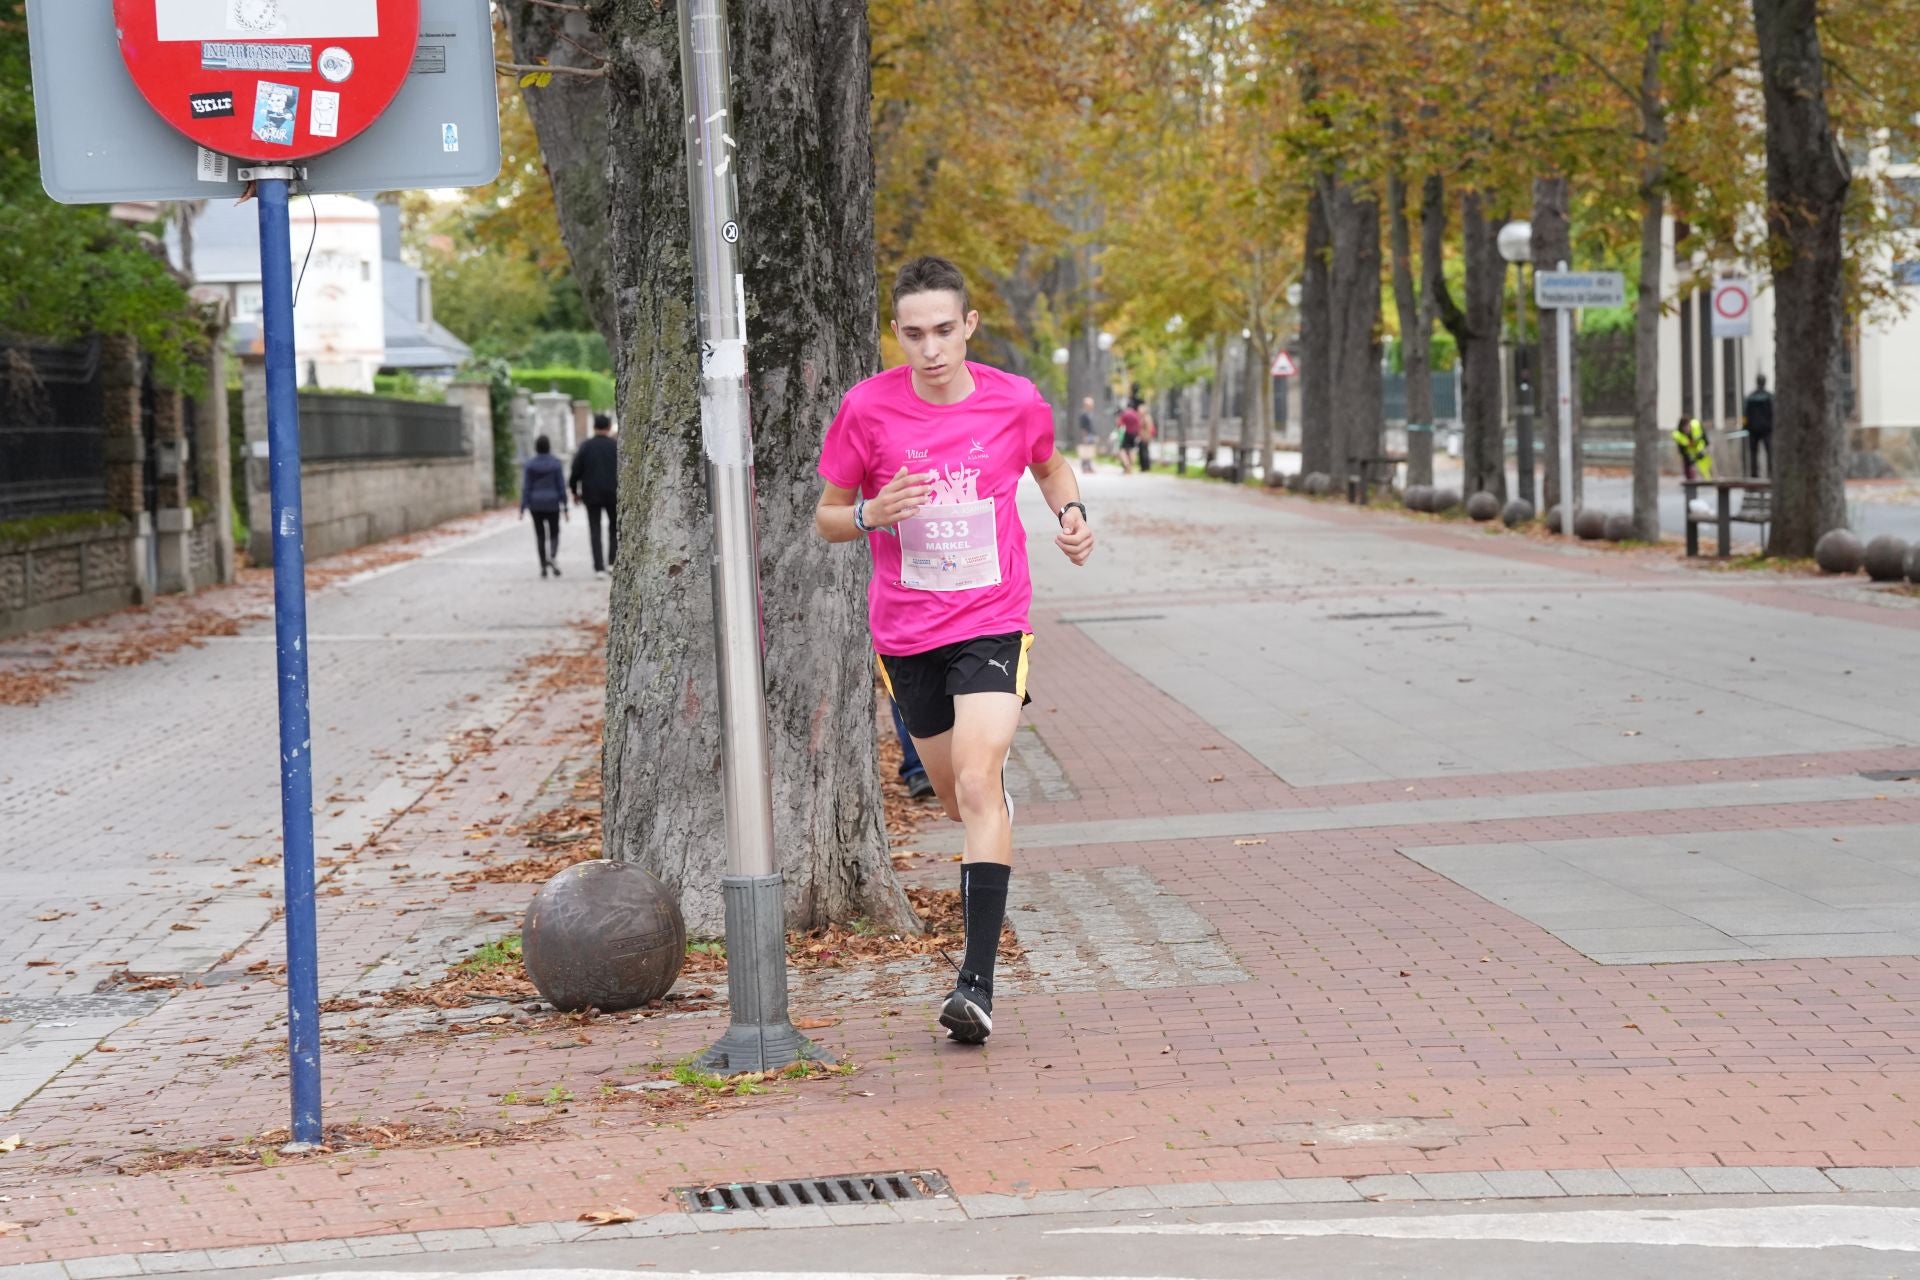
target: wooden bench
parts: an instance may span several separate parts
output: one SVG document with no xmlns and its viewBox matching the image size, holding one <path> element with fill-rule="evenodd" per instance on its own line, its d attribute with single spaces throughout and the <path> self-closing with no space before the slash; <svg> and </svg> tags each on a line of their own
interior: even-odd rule
<svg viewBox="0 0 1920 1280">
<path fill-rule="evenodd" d="M 1349 455 L 1347 470 L 1347 494 L 1350 502 L 1364 505 L 1368 502 L 1371 488 L 1376 485 L 1391 489 L 1398 467 L 1407 460 L 1405 454 L 1386 453 L 1372 456 Z"/>
<path fill-rule="evenodd" d="M 1735 523 L 1749 523 L 1764 528 L 1772 522 L 1771 480 L 1743 479 L 1683 480 L 1686 526 L 1686 553 L 1690 558 L 1699 556 L 1699 525 L 1710 522 L 1717 525 L 1717 552 L 1720 559 L 1731 555 L 1731 526 Z M 1693 508 L 1699 489 L 1711 486 L 1716 492 L 1716 515 L 1699 516 Z M 1740 508 L 1732 509 L 1731 496 L 1736 490 L 1742 494 Z"/>
</svg>

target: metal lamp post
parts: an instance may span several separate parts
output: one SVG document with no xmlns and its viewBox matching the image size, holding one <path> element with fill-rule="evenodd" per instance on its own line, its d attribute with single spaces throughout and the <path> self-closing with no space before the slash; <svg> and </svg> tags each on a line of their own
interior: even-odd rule
<svg viewBox="0 0 1920 1280">
<path fill-rule="evenodd" d="M 1518 332 L 1514 348 L 1516 366 L 1521 366 L 1521 355 L 1527 344 L 1527 315 L 1524 285 L 1525 265 L 1532 261 L 1532 227 L 1528 220 L 1514 220 L 1501 227 L 1497 237 L 1498 250 L 1505 261 L 1522 269 L 1516 273 L 1515 294 Z M 1519 497 L 1531 505 L 1535 499 L 1533 448 L 1533 396 L 1531 383 L 1518 367 L 1519 395 L 1516 416 L 1516 460 L 1519 483 Z"/>
<path fill-rule="evenodd" d="M 701 344 L 700 410 L 707 485 L 714 523 L 712 575 L 728 865 L 723 886 L 731 1018 L 728 1032 L 699 1059 L 702 1067 L 726 1073 L 775 1070 L 803 1057 L 822 1056 L 790 1023 L 786 974 L 784 880 L 775 855 L 760 613 L 752 440 L 748 399 L 746 309 L 737 251 L 740 231 L 730 102 L 730 62 L 725 0 L 688 0 L 681 7 L 680 45 L 685 103 L 693 262 Z"/>
</svg>

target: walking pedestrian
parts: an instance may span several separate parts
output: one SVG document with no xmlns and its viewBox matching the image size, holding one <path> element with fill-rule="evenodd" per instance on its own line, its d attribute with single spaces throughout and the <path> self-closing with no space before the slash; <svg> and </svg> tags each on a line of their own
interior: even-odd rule
<svg viewBox="0 0 1920 1280">
<path fill-rule="evenodd" d="M 1149 472 L 1151 465 L 1151 443 L 1157 436 L 1157 425 L 1144 400 L 1135 400 L 1136 408 L 1140 421 L 1137 450 L 1139 468 L 1142 473 Z"/>
<path fill-rule="evenodd" d="M 1683 412 L 1671 436 L 1679 450 L 1685 475 L 1688 480 L 1710 480 L 1712 471 L 1710 449 L 1705 433 L 1700 422 Z"/>
<path fill-rule="evenodd" d="M 595 574 L 602 575 L 617 557 L 617 443 L 612 434 L 612 419 L 607 413 L 595 414 L 592 436 L 581 445 L 572 462 L 569 486 L 575 500 L 584 507 Z M 601 526 L 603 516 L 607 527 L 605 553 L 603 558 Z"/>
<path fill-rule="evenodd" d="M 1140 415 L 1133 402 L 1129 401 L 1124 406 L 1118 416 L 1118 423 L 1121 434 L 1120 451 L 1123 471 L 1132 473 L 1134 455 L 1139 452 L 1142 423 Z M 1141 470 L 1145 469 L 1144 459 Z"/>
<path fill-rule="evenodd" d="M 534 455 L 526 461 L 522 476 L 520 514 L 522 519 L 532 514 L 542 578 L 561 575 L 557 555 L 561 519 L 568 514 L 566 475 L 560 461 L 552 456 L 550 439 L 544 434 L 536 438 Z"/>
<path fill-rule="evenodd" d="M 922 256 L 904 265 L 892 286 L 893 330 L 909 362 L 850 388 L 826 435 L 818 468 L 825 484 L 816 512 L 816 530 L 830 542 L 866 540 L 872 560 L 868 615 L 881 677 L 898 706 L 945 813 L 966 827 L 960 877 L 967 943 L 954 989 L 941 1006 L 939 1020 L 957 1043 L 980 1044 L 992 1033 L 994 961 L 1003 926 L 1012 859 L 1012 801 L 1004 786 L 1005 765 L 1027 696 L 1032 588 L 1017 498 L 1022 472 L 1030 471 L 1061 528 L 1054 542 L 1074 565 L 1085 564 L 1095 545 L 1073 467 L 1054 448 L 1052 411 L 1031 381 L 966 359 L 967 343 L 978 325 L 961 271 L 945 259 Z"/>
<path fill-rule="evenodd" d="M 1079 433 L 1077 451 L 1081 474 L 1094 474 L 1094 461 L 1097 445 L 1096 431 L 1093 413 L 1095 403 L 1093 397 L 1087 395 L 1083 400 L 1078 419 L 1078 429 Z"/>
<path fill-rule="evenodd" d="M 1746 452 L 1748 475 L 1757 478 L 1762 475 L 1759 463 L 1759 455 L 1763 449 L 1767 456 L 1765 475 L 1771 479 L 1773 456 L 1771 442 L 1774 424 L 1774 397 L 1768 389 L 1766 375 L 1758 374 L 1755 380 L 1755 389 L 1745 398 L 1743 406 L 1743 426 L 1747 433 Z"/>
</svg>

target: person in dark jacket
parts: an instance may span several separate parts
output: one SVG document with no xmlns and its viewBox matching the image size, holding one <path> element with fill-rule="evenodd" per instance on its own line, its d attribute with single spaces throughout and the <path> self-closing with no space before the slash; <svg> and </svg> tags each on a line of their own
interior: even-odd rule
<svg viewBox="0 0 1920 1280">
<path fill-rule="evenodd" d="M 542 435 L 535 440 L 535 453 L 525 464 L 522 482 L 521 518 L 532 514 L 542 577 L 561 575 L 556 561 L 559 537 L 559 525 L 563 516 L 570 518 L 568 511 L 566 473 L 560 461 L 552 455 L 549 437 Z"/>
<path fill-rule="evenodd" d="M 1743 424 L 1747 432 L 1746 453 L 1748 475 L 1756 478 L 1762 475 L 1758 456 L 1763 452 L 1767 455 L 1765 475 L 1772 477 L 1773 451 L 1771 441 L 1774 425 L 1774 397 L 1768 389 L 1765 374 L 1756 375 L 1756 388 L 1745 398 L 1743 408 Z"/>
<path fill-rule="evenodd" d="M 592 437 L 583 443 L 573 458 L 570 474 L 570 488 L 573 496 L 585 509 L 595 574 L 602 574 L 617 557 L 617 443 L 612 435 L 612 419 L 607 413 L 595 415 Z M 601 522 L 603 515 L 608 526 L 604 559 L 602 553 Z"/>
</svg>

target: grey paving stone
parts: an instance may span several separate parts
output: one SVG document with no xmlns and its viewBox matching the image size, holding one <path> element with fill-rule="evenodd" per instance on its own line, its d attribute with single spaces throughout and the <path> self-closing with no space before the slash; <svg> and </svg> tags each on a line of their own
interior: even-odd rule
<svg viewBox="0 0 1920 1280">
<path fill-rule="evenodd" d="M 284 1259 L 289 1263 L 329 1262 L 347 1260 L 353 1257 L 348 1241 L 334 1239 L 287 1242 L 278 1245 Z"/>
<path fill-rule="evenodd" d="M 1352 1184 L 1357 1193 L 1366 1199 L 1403 1200 L 1418 1200 L 1428 1198 L 1428 1193 L 1413 1176 L 1404 1174 L 1366 1176 L 1353 1180 Z"/>
<path fill-rule="evenodd" d="M 65 1260 L 66 1274 L 74 1280 L 116 1280 L 120 1277 L 133 1276 L 142 1274 L 138 1257 L 128 1254 L 115 1254 Z"/>
<path fill-rule="evenodd" d="M 1089 1195 L 1089 1208 L 1096 1210 L 1151 1210 L 1163 1207 L 1149 1186 L 1126 1186 L 1097 1191 Z"/>
<path fill-rule="evenodd" d="M 1839 1189 L 1820 1170 L 1811 1167 L 1795 1166 L 1757 1166 L 1752 1170 L 1772 1191 L 1788 1193 L 1829 1193 Z"/>
<path fill-rule="evenodd" d="M 205 1251 L 211 1268 L 216 1270 L 279 1265 L 284 1259 L 277 1246 L 270 1245 L 224 1247 Z"/>
<path fill-rule="evenodd" d="M 1148 1188 L 1160 1206 L 1168 1208 L 1218 1207 L 1229 1203 L 1220 1188 L 1212 1182 L 1157 1184 Z"/>
<path fill-rule="evenodd" d="M 186 1250 L 142 1255 L 139 1259 L 143 1274 L 156 1275 L 191 1274 L 204 1272 L 209 1269 L 209 1260 L 205 1250 Z"/>
<path fill-rule="evenodd" d="M 1415 1179 L 1426 1193 L 1433 1198 L 1445 1200 L 1489 1198 L 1495 1194 L 1492 1187 L 1481 1174 L 1474 1172 L 1417 1173 Z"/>
<path fill-rule="evenodd" d="M 1215 1182 L 1229 1205 L 1255 1206 L 1292 1203 L 1294 1199 L 1286 1182 L 1281 1180 L 1225 1180 Z"/>
<path fill-rule="evenodd" d="M 355 1238 L 348 1242 L 355 1258 L 371 1258 L 420 1254 L 426 1251 L 413 1233 Z"/>
<path fill-rule="evenodd" d="M 822 1207 L 813 1205 L 795 1205 L 759 1211 L 768 1226 L 774 1228 L 806 1228 L 832 1226 L 833 1222 Z M 698 1230 L 697 1217 L 690 1214 L 678 1219 L 689 1230 Z"/>
<path fill-rule="evenodd" d="M 1701 1189 L 1681 1168 L 1623 1168 L 1616 1171 L 1636 1195 L 1693 1195 L 1701 1193 Z"/>
<path fill-rule="evenodd" d="M 964 1220 L 965 1215 L 956 1200 L 943 1196 L 931 1199 L 893 1202 L 892 1207 L 900 1220 L 907 1222 L 945 1221 Z"/>
<path fill-rule="evenodd" d="M 424 1252 L 451 1252 L 489 1248 L 492 1243 L 485 1231 L 477 1228 L 461 1228 L 423 1231 L 415 1234 Z"/>
<path fill-rule="evenodd" d="M 1087 1190 L 1065 1189 L 1037 1193 L 1028 1199 L 1029 1212 L 1033 1214 L 1056 1214 L 1085 1212 L 1094 1209 L 1093 1197 L 1097 1193 Z"/>
<path fill-rule="evenodd" d="M 1846 1191 L 1867 1192 L 1903 1192 L 1910 1189 L 1895 1169 L 1886 1167 L 1844 1167 L 1823 1170 L 1827 1177 L 1837 1186 Z"/>
<path fill-rule="evenodd" d="M 986 1193 L 958 1197 L 962 1207 L 968 1217 L 976 1219 L 1028 1216 L 1032 1211 L 1028 1201 L 1022 1197 L 1000 1194 Z"/>
<path fill-rule="evenodd" d="M 1497 1196 L 1505 1198 L 1554 1198 L 1564 1196 L 1567 1192 L 1544 1171 L 1522 1170 L 1494 1170 L 1482 1175 Z"/>
<path fill-rule="evenodd" d="M 69 1280 L 69 1274 L 60 1261 L 17 1264 L 4 1269 L 5 1280 Z"/>
<path fill-rule="evenodd" d="M 881 1225 L 894 1225 L 901 1221 L 891 1202 L 870 1204 L 836 1205 L 825 1206 L 828 1218 L 837 1225 L 846 1226 Z"/>
<path fill-rule="evenodd" d="M 558 1235 L 548 1223 L 542 1222 L 483 1228 L 483 1230 L 496 1247 L 514 1247 L 527 1245 L 559 1243 Z"/>
<path fill-rule="evenodd" d="M 1298 1203 L 1326 1203 L 1359 1201 L 1363 1198 L 1346 1178 L 1327 1178 L 1286 1179 L 1285 1188 L 1292 1201 Z"/>
<path fill-rule="evenodd" d="M 1702 1191 L 1712 1194 L 1747 1193 L 1765 1193 L 1768 1189 L 1767 1184 L 1751 1170 L 1743 1167 L 1688 1167 L 1684 1170 Z"/>
<path fill-rule="evenodd" d="M 767 1229 L 770 1225 L 761 1212 L 749 1209 L 744 1211 L 708 1212 L 689 1216 L 688 1220 L 696 1231 L 708 1233 L 720 1233 Z"/>
<path fill-rule="evenodd" d="M 1631 1194 L 1631 1189 L 1618 1173 L 1606 1169 L 1585 1169 L 1581 1170 L 1551 1170 L 1549 1175 L 1571 1196 L 1610 1196 Z"/>
</svg>

